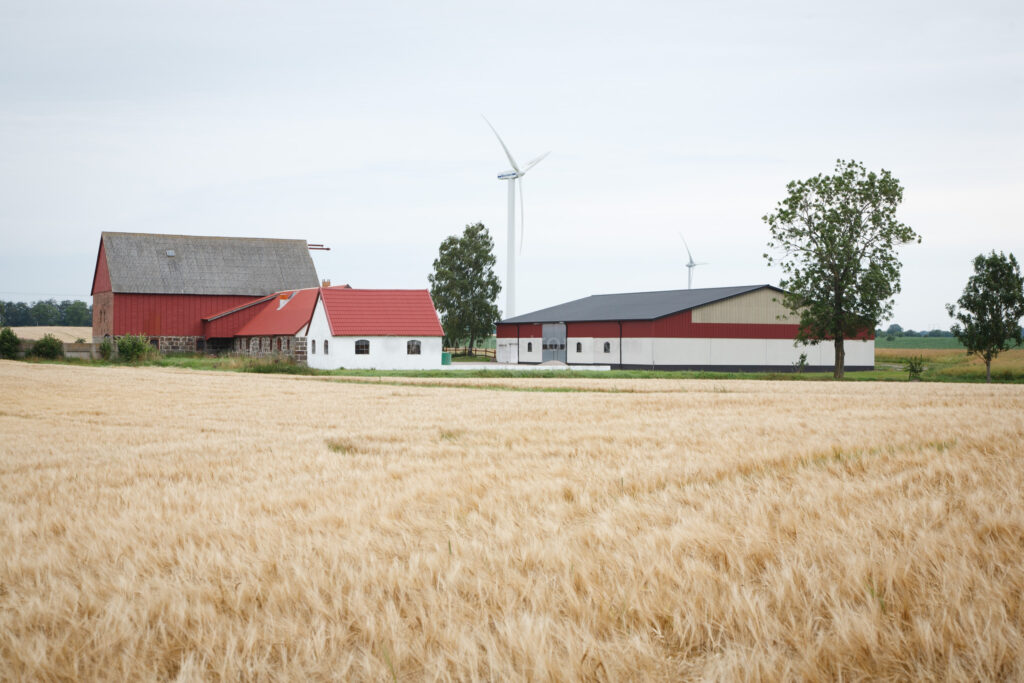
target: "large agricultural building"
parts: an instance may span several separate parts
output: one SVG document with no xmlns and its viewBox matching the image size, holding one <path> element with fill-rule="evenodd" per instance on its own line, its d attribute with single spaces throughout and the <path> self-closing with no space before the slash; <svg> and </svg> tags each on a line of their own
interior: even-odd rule
<svg viewBox="0 0 1024 683">
<path fill-rule="evenodd" d="M 319 284 L 305 240 L 211 237 L 106 232 L 102 233 L 92 287 L 94 302 L 93 339 L 96 343 L 130 334 L 146 336 L 161 351 L 226 351 L 253 357 L 286 357 L 317 368 L 427 369 L 441 366 L 443 332 L 428 290 L 374 290 Z"/>
<path fill-rule="evenodd" d="M 794 344 L 800 326 L 781 302 L 782 290 L 769 285 L 746 286 L 599 295 L 592 296 L 504 320 L 497 327 L 497 361 L 505 363 L 534 364 L 557 360 L 572 365 L 607 365 L 619 369 L 710 370 L 725 371 L 791 371 L 805 353 L 807 370 L 831 370 L 834 364 L 834 346 L 830 340 L 807 347 Z M 874 368 L 874 338 L 867 329 L 859 339 L 845 341 L 845 365 L 847 370 L 869 370 Z"/>
<path fill-rule="evenodd" d="M 251 305 L 278 292 L 318 287 L 319 281 L 305 240 L 191 236 L 133 233 L 102 232 L 92 286 L 94 308 L 93 341 L 97 342 L 130 334 L 145 334 L 162 351 L 197 351 L 230 348 L 236 330 L 258 313 Z M 239 309 L 240 314 L 232 317 L 234 327 L 212 324 L 210 317 L 231 309 Z"/>
</svg>

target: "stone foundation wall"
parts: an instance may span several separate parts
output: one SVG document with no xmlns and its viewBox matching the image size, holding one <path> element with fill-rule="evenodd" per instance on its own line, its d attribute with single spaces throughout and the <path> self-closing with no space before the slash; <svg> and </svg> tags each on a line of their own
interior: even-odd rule
<svg viewBox="0 0 1024 683">
<path fill-rule="evenodd" d="M 151 344 L 155 339 L 158 344 L 157 348 L 162 353 L 185 352 L 196 352 L 198 349 L 197 342 L 201 342 L 201 346 L 205 347 L 205 340 L 203 337 L 189 336 L 160 336 L 158 337 L 150 337 Z"/>
<path fill-rule="evenodd" d="M 305 364 L 307 359 L 306 352 L 306 341 L 305 337 L 281 336 L 263 336 L 259 337 L 235 337 L 233 344 L 232 351 L 237 354 L 255 358 L 265 358 L 280 357 L 289 358 L 299 363 Z"/>
</svg>

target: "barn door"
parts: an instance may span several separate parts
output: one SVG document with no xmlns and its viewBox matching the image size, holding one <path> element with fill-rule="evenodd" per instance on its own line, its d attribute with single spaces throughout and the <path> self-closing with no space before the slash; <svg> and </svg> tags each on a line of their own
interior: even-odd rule
<svg viewBox="0 0 1024 683">
<path fill-rule="evenodd" d="M 542 327 L 543 338 L 542 343 L 542 361 L 547 361 L 552 360 L 566 362 L 566 324 L 544 324 Z"/>
</svg>

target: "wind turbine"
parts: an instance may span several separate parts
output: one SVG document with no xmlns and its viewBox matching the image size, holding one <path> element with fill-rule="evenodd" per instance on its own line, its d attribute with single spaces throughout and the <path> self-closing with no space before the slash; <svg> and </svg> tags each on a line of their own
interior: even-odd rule
<svg viewBox="0 0 1024 683">
<path fill-rule="evenodd" d="M 685 265 L 688 269 L 688 289 L 692 289 L 692 283 L 693 269 L 700 265 L 707 265 L 707 262 L 695 262 L 689 249 L 685 239 L 681 233 L 678 234 L 683 242 L 686 249 L 689 260 Z"/>
<path fill-rule="evenodd" d="M 515 316 L 515 206 L 516 184 L 519 183 L 520 212 L 520 252 L 521 254 L 524 227 L 523 208 L 522 177 L 548 155 L 550 151 L 543 154 L 530 161 L 521 168 L 517 163 L 495 128 L 484 116 L 483 119 L 495 134 L 510 163 L 512 168 L 498 175 L 498 180 L 508 180 L 508 227 L 507 250 L 506 305 L 505 317 L 511 317 Z"/>
</svg>

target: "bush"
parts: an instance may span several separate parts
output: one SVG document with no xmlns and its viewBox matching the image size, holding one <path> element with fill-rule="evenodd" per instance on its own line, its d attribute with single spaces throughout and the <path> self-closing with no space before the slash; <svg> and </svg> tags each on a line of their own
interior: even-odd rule
<svg viewBox="0 0 1024 683">
<path fill-rule="evenodd" d="M 47 359 L 56 359 L 64 356 L 64 347 L 63 343 L 51 334 L 47 334 L 34 343 L 31 350 L 31 354 L 36 357 Z"/>
<path fill-rule="evenodd" d="M 110 340 L 106 339 L 99 344 L 99 351 L 100 355 L 103 360 L 110 360 L 113 353 L 113 346 Z"/>
<path fill-rule="evenodd" d="M 147 337 L 143 335 L 126 335 L 121 337 L 117 341 L 118 353 L 120 360 L 127 362 L 134 362 L 149 357 L 152 352 L 152 348 Z"/>
<path fill-rule="evenodd" d="M 904 362 L 909 374 L 909 380 L 919 380 L 924 368 L 924 358 L 921 356 L 915 356 L 907 358 Z"/>
<path fill-rule="evenodd" d="M 4 327 L 0 332 L 0 358 L 12 359 L 16 357 L 20 349 L 20 340 L 10 327 Z"/>
</svg>

